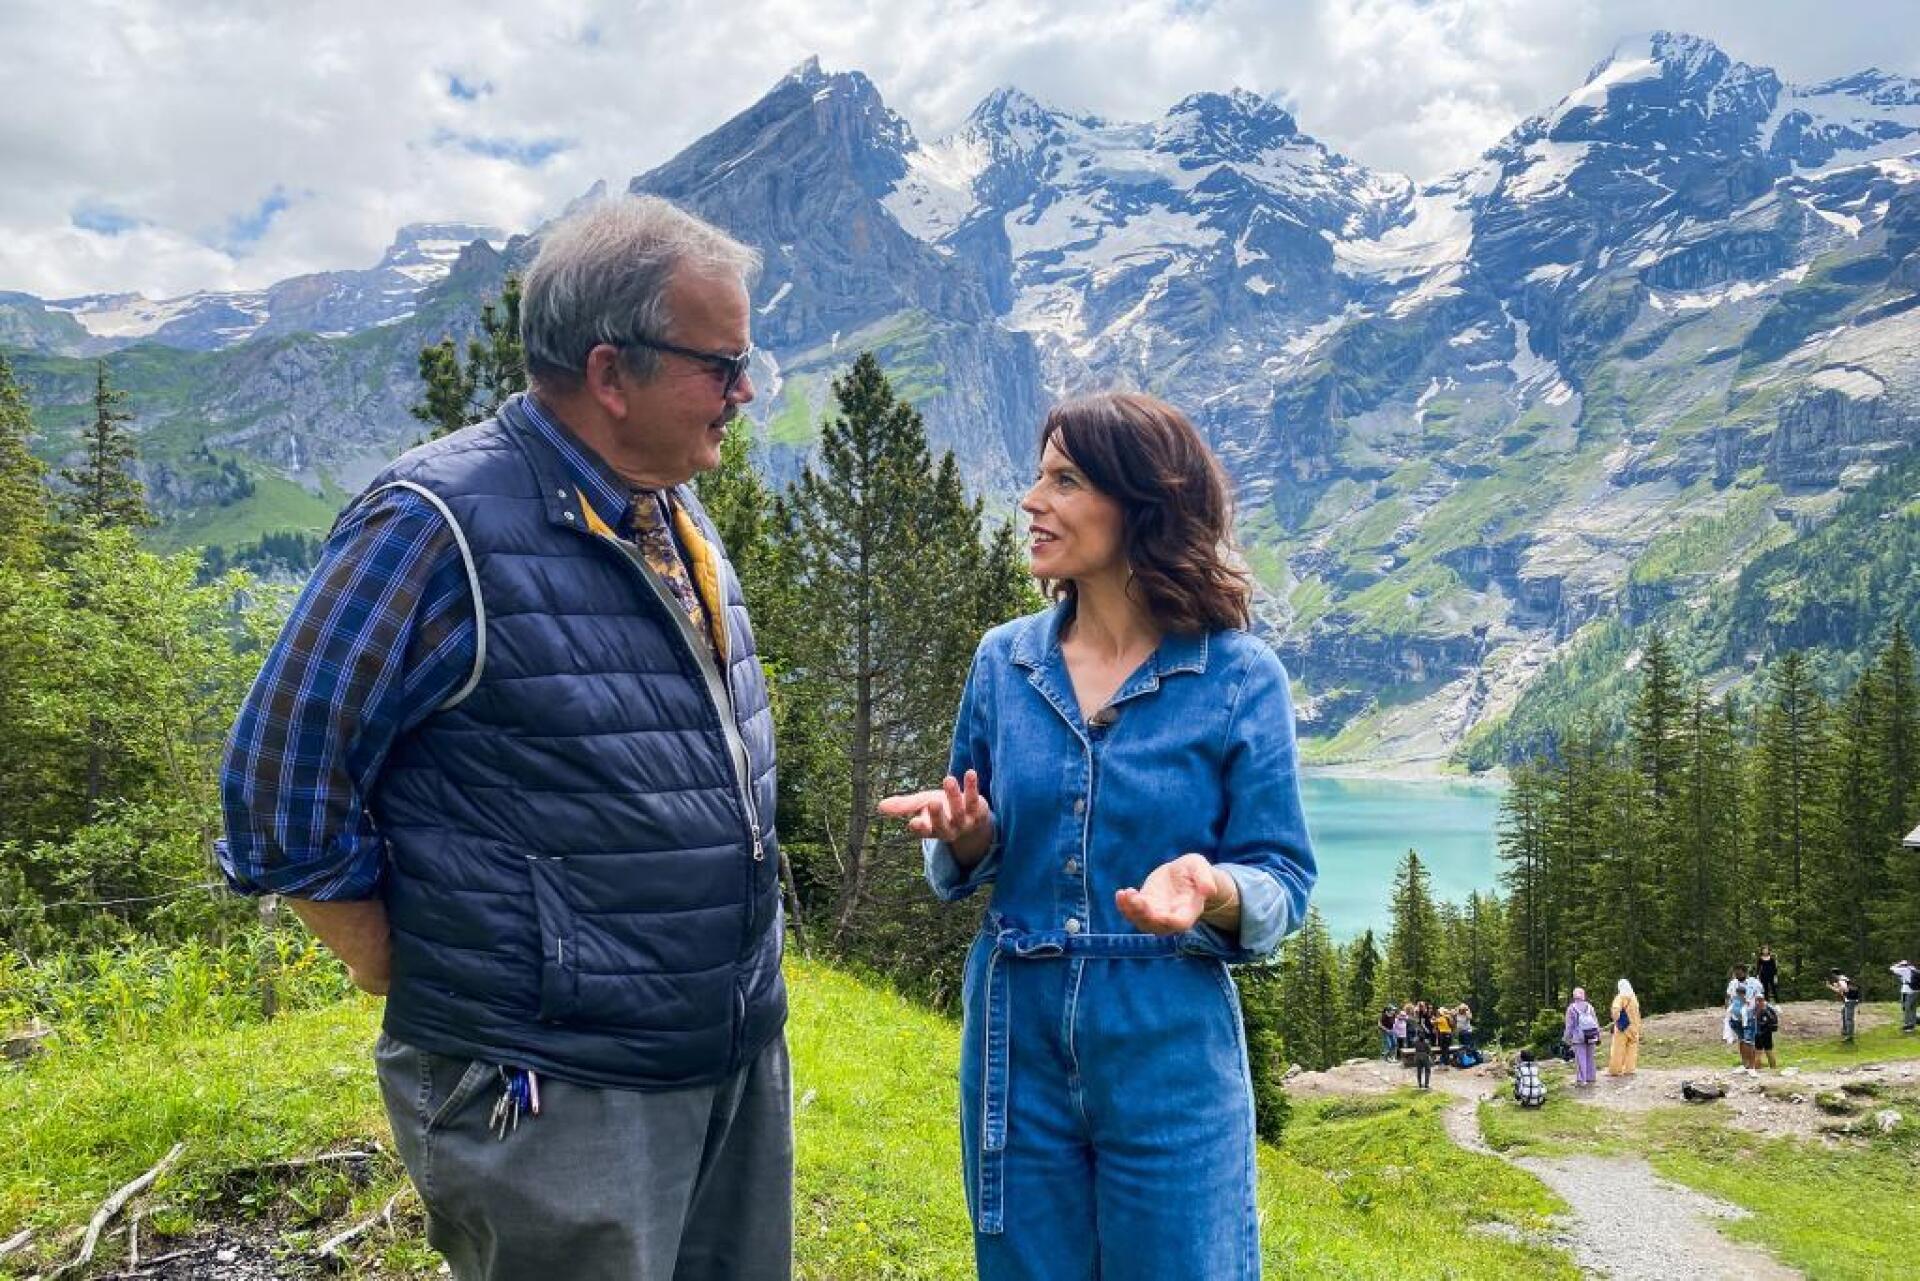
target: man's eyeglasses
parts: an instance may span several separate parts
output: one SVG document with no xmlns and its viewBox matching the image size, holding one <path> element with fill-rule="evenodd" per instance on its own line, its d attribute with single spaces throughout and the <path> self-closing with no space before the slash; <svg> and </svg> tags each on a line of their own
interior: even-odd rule
<svg viewBox="0 0 1920 1281">
<path fill-rule="evenodd" d="M 708 366 L 723 375 L 722 398 L 730 395 L 745 375 L 756 349 L 751 345 L 737 354 L 727 354 L 708 352 L 635 336 L 618 345 L 625 347 L 640 347 L 682 357 Z"/>
</svg>

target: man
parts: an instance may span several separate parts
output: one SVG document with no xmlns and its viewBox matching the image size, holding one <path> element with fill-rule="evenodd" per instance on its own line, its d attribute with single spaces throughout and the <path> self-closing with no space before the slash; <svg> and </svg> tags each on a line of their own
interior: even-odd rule
<svg viewBox="0 0 1920 1281">
<path fill-rule="evenodd" d="M 1920 967 L 1904 959 L 1888 968 L 1898 977 L 1900 984 L 1900 1002 L 1902 1014 L 1901 1033 L 1913 1033 L 1916 1027 L 1916 1008 L 1920 1003 Z"/>
<path fill-rule="evenodd" d="M 1779 1027 L 1779 1015 L 1764 995 L 1755 998 L 1751 1018 L 1754 1030 L 1754 1067 L 1758 1067 L 1759 1061 L 1763 1056 L 1768 1069 L 1778 1070 L 1774 1039 Z"/>
<path fill-rule="evenodd" d="M 395 1138 L 429 1214 L 429 1236 L 459 1278 L 778 1278 L 790 1275 L 792 1146 L 777 876 L 771 715 L 737 581 L 687 481 L 717 464 L 724 431 L 753 393 L 747 281 L 758 264 L 753 252 L 662 200 L 623 200 L 595 205 L 550 233 L 524 282 L 521 329 L 532 387 L 490 420 L 408 452 L 345 511 L 236 723 L 222 780 L 228 830 L 222 864 L 237 889 L 284 894 L 365 991 L 388 996 L 376 1062 Z"/>
<path fill-rule="evenodd" d="M 1841 1014 L 1842 1041 L 1846 1043 L 1853 1043 L 1855 1036 L 1856 1013 L 1863 994 L 1857 984 L 1839 970 L 1829 970 L 1827 986 L 1842 1001 Z"/>
</svg>

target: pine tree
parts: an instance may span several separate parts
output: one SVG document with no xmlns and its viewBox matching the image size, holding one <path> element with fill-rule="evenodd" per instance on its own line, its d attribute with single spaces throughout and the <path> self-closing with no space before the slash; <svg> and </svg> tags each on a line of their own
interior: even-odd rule
<svg viewBox="0 0 1920 1281">
<path fill-rule="evenodd" d="M 1509 788 L 1502 800 L 1498 836 L 1502 883 L 1508 894 L 1506 942 L 1502 968 L 1502 1002 L 1498 1013 L 1503 1022 L 1516 1027 L 1528 1027 L 1536 1011 L 1553 1002 L 1553 983 L 1549 961 L 1551 929 L 1547 880 L 1549 776 L 1539 764 L 1529 761 L 1514 767 Z"/>
<path fill-rule="evenodd" d="M 780 693 L 794 705 L 788 723 L 803 728 L 796 755 L 805 777 L 804 812 L 795 817 L 814 866 L 795 869 L 803 884 L 832 889 L 823 924 L 835 949 L 850 949 L 859 926 L 861 955 L 888 971 L 925 977 L 944 934 L 972 928 L 964 912 L 933 913 L 930 901 L 905 883 L 915 863 L 902 835 L 874 827 L 874 803 L 889 792 L 921 787 L 943 775 L 952 717 L 979 634 L 1006 602 L 1023 599 L 1016 584 L 989 580 L 1015 571 L 1005 547 L 982 546 L 980 505 L 967 499 L 953 455 L 931 464 L 920 415 L 896 396 L 874 356 L 864 353 L 833 386 L 840 413 L 823 427 L 818 468 L 810 465 L 774 507 L 779 570 L 794 601 L 805 603 L 766 621 L 781 662 Z M 878 868 L 901 879 L 895 893 L 877 893 Z"/>
<path fill-rule="evenodd" d="M 1917 682 L 1915 652 L 1904 623 L 1896 617 L 1888 641 L 1874 664 L 1880 692 L 1878 721 L 1873 731 L 1877 754 L 1877 771 L 1882 791 L 1874 833 L 1881 845 L 1881 894 L 1874 915 L 1879 951 L 1898 958 L 1920 949 L 1913 940 L 1920 940 L 1920 878 L 1912 873 L 1914 853 L 1903 848 L 1902 837 L 1920 823 L 1920 686 Z"/>
<path fill-rule="evenodd" d="M 93 400 L 94 418 L 84 437 L 85 459 L 80 467 L 61 470 L 60 477 L 72 488 L 63 497 L 63 516 L 72 523 L 98 527 L 148 528 L 155 522 L 146 504 L 144 487 L 132 471 L 138 456 L 136 441 L 126 426 L 134 417 L 124 409 L 126 393 L 111 386 L 106 361 L 96 363 L 96 389 Z"/>
<path fill-rule="evenodd" d="M 1666 938 L 1685 926 L 1678 905 L 1686 895 L 1689 862 L 1683 845 L 1684 811 L 1679 799 L 1685 783 L 1687 702 L 1672 651 L 1664 634 L 1656 628 L 1649 633 L 1641 655 L 1640 686 L 1629 720 L 1629 775 L 1621 781 L 1629 789 L 1636 816 L 1626 835 L 1633 841 L 1632 860 L 1636 888 L 1625 908 L 1630 918 L 1622 922 L 1622 965 L 1630 969 L 1644 999 L 1656 1004 L 1668 998 L 1679 980 L 1671 949 L 1659 949 L 1655 966 L 1654 940 Z"/>
<path fill-rule="evenodd" d="M 1377 1019 L 1382 1001 L 1379 991 L 1379 980 L 1382 961 L 1373 930 L 1369 928 L 1347 946 L 1342 958 L 1341 971 L 1345 979 L 1344 1008 L 1344 1041 L 1348 1055 L 1367 1055 L 1373 1052 L 1377 1035 Z"/>
<path fill-rule="evenodd" d="M 1297 1061 L 1311 1070 L 1323 1070 L 1339 1062 L 1343 1056 L 1341 986 L 1336 953 L 1319 910 L 1311 906 L 1301 928 L 1284 944 L 1281 962 L 1280 1034 Z"/>
<path fill-rule="evenodd" d="M 1436 996 L 1433 986 L 1436 955 L 1439 945 L 1439 918 L 1431 895 L 1429 875 L 1416 850 L 1410 848 L 1396 871 L 1391 897 L 1392 926 L 1387 946 L 1387 970 L 1390 998 L 1397 1001 L 1432 999 Z"/>
<path fill-rule="evenodd" d="M 1771 697 L 1763 714 L 1757 755 L 1756 798 L 1761 864 L 1756 871 L 1767 913 L 1765 929 L 1780 950 L 1782 988 L 1791 995 L 1809 995 L 1814 989 L 1814 972 L 1832 933 L 1826 919 L 1832 895 L 1819 878 L 1821 856 L 1827 849 L 1831 822 L 1827 712 L 1804 655 L 1798 650 L 1787 652 L 1773 668 Z"/>
<path fill-rule="evenodd" d="M 26 568 L 38 563 L 47 528 L 46 469 L 28 446 L 35 430 L 29 403 L 4 353 L 0 353 L 0 564 Z"/>
<path fill-rule="evenodd" d="M 493 415 L 509 397 L 527 388 L 525 352 L 520 336 L 521 286 L 518 276 L 510 274 L 506 279 L 501 300 L 482 304 L 479 335 L 469 340 L 464 365 L 452 337 L 420 350 L 419 371 L 424 387 L 423 398 L 410 409 L 414 416 L 432 427 L 431 437 L 439 438 Z"/>
<path fill-rule="evenodd" d="M 1742 936 L 1743 906 L 1751 895 L 1744 876 L 1744 835 L 1741 825 L 1740 787 L 1742 758 L 1729 707 L 1712 705 L 1703 687 L 1696 685 L 1688 706 L 1685 729 L 1686 759 L 1680 783 L 1679 846 L 1681 857 L 1671 939 L 1679 969 L 1673 985 L 1674 1002 L 1689 1005 L 1716 998 L 1724 953 L 1747 955 L 1755 941 Z"/>
<path fill-rule="evenodd" d="M 1880 826 L 1884 813 L 1883 757 L 1876 735 L 1884 723 L 1880 672 L 1871 666 L 1857 680 L 1841 706 L 1833 738 L 1834 813 L 1830 848 L 1822 878 L 1827 885 L 1833 934 L 1826 940 L 1827 954 L 1818 959 L 1855 975 L 1865 975 L 1872 955 L 1872 922 L 1875 909 L 1884 899 L 1884 856 L 1886 841 Z"/>
</svg>

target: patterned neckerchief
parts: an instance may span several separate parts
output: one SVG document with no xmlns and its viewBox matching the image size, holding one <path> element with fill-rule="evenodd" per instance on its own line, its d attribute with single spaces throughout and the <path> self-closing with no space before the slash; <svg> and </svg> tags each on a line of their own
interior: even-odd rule
<svg viewBox="0 0 1920 1281">
<path fill-rule="evenodd" d="M 629 513 L 633 541 L 650 565 L 663 579 L 698 633 L 712 642 L 712 632 L 707 609 L 694 585 L 684 557 L 673 534 L 669 510 L 672 499 L 664 490 L 636 491 Z"/>
</svg>

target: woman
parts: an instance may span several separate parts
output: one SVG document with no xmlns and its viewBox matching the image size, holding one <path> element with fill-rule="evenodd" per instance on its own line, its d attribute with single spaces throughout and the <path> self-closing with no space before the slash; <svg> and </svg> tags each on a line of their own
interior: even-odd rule
<svg viewBox="0 0 1920 1281">
<path fill-rule="evenodd" d="M 1382 1055 L 1383 1061 L 1391 1061 L 1396 1057 L 1398 1046 L 1397 1022 L 1396 1013 L 1391 1007 L 1385 1007 L 1379 1017 L 1378 1024 L 1382 1040 L 1383 1051 Z"/>
<path fill-rule="evenodd" d="M 1595 1052 L 1599 1037 L 1598 1019 L 1583 988 L 1575 987 L 1572 1000 L 1565 1012 L 1564 1038 L 1573 1051 L 1576 1062 L 1576 1086 L 1590 1086 L 1596 1083 Z"/>
<path fill-rule="evenodd" d="M 1759 950 L 1756 974 L 1762 986 L 1762 994 L 1769 1003 L 1776 1003 L 1778 999 L 1778 963 L 1770 944 L 1763 944 Z"/>
<path fill-rule="evenodd" d="M 1430 1089 L 1433 1055 L 1433 1044 L 1427 1025 L 1422 1023 L 1415 1030 L 1412 1042 L 1412 1062 L 1416 1077 L 1416 1088 L 1423 1090 Z"/>
<path fill-rule="evenodd" d="M 1452 1011 L 1443 1005 L 1436 1008 L 1433 1015 L 1433 1022 L 1438 1060 L 1443 1065 L 1449 1064 L 1450 1060 L 1453 1031 Z"/>
<path fill-rule="evenodd" d="M 1474 1050 L 1474 1033 L 1472 1011 L 1467 1003 L 1463 1002 L 1455 1009 L 1454 1026 L 1460 1049 L 1463 1054 L 1472 1054 Z"/>
<path fill-rule="evenodd" d="M 1632 1075 L 1636 1069 L 1639 1043 L 1641 1034 L 1641 1013 L 1636 994 L 1628 980 L 1623 977 L 1618 981 L 1617 994 L 1612 1003 L 1610 1012 L 1612 1031 L 1608 1071 L 1610 1076 Z"/>
<path fill-rule="evenodd" d="M 1403 1006 L 1395 1014 L 1393 1025 L 1395 1052 L 1396 1058 L 1407 1048 L 1412 1022 L 1410 1006 Z"/>
<path fill-rule="evenodd" d="M 925 838 L 928 878 L 939 897 L 956 900 L 991 882 L 993 900 L 964 967 L 961 1132 L 978 1270 L 983 1278 L 1257 1278 L 1259 1271 L 1251 1083 L 1235 989 L 1223 962 L 1266 957 L 1301 920 L 1316 871 L 1300 806 L 1288 678 L 1272 649 L 1250 637 L 1247 576 L 1229 558 L 1230 504 L 1223 472 L 1183 415 L 1152 397 L 1114 393 L 1059 404 L 1044 423 L 1039 477 L 1020 504 L 1031 523 L 1031 569 L 1057 600 L 1052 608 L 994 629 L 981 641 L 959 708 L 948 775 L 940 788 L 885 799 L 879 808 Z"/>
</svg>

